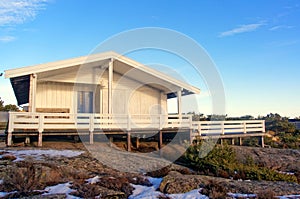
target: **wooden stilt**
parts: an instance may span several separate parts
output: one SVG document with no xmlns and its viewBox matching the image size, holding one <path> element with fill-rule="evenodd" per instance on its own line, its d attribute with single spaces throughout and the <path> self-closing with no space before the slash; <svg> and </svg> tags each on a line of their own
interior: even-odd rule
<svg viewBox="0 0 300 199">
<path fill-rule="evenodd" d="M 221 138 L 220 139 L 220 144 L 223 145 L 224 140 Z"/>
<path fill-rule="evenodd" d="M 109 139 L 109 144 L 111 148 L 113 145 L 113 136 L 110 136 Z"/>
<path fill-rule="evenodd" d="M 129 132 L 127 132 L 127 151 L 129 151 L 130 153 L 131 149 L 131 133 Z"/>
<path fill-rule="evenodd" d="M 28 135 L 25 139 L 25 144 L 30 144 L 30 137 Z"/>
<path fill-rule="evenodd" d="M 90 131 L 89 134 L 89 143 L 92 144 L 94 143 L 94 138 L 93 131 Z"/>
<path fill-rule="evenodd" d="M 231 145 L 235 145 L 235 141 L 233 137 L 231 140 Z"/>
<path fill-rule="evenodd" d="M 137 137 L 136 138 L 135 145 L 136 143 L 136 149 L 140 148 L 139 147 L 139 139 L 141 138 Z"/>
<path fill-rule="evenodd" d="M 260 138 L 260 144 L 263 149 L 264 147 L 264 137 L 262 135 Z"/>
<path fill-rule="evenodd" d="M 242 146 L 243 144 L 242 137 L 239 137 L 239 145 Z"/>
<path fill-rule="evenodd" d="M 158 149 L 161 149 L 163 144 L 163 140 L 162 131 L 159 131 L 158 138 Z"/>
<path fill-rule="evenodd" d="M 12 132 L 8 132 L 7 139 L 7 146 L 12 146 Z"/>
<path fill-rule="evenodd" d="M 39 132 L 38 135 L 38 147 L 42 147 L 42 132 Z"/>
</svg>

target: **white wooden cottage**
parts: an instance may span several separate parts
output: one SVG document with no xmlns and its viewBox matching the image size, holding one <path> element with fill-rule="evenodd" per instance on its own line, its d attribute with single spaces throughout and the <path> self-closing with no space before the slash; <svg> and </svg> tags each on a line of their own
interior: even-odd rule
<svg viewBox="0 0 300 199">
<path fill-rule="evenodd" d="M 197 88 L 114 52 L 103 53 L 20 68 L 5 71 L 5 77 L 10 79 L 18 104 L 28 104 L 28 112 L 9 113 L 8 138 L 8 145 L 12 145 L 12 135 L 38 136 L 40 147 L 42 143 L 42 135 L 46 135 L 51 133 L 62 134 L 59 130 L 79 130 L 90 135 L 90 142 L 93 143 L 93 135 L 97 133 L 123 131 L 129 135 L 132 130 L 156 129 L 160 132 L 164 129 L 188 129 L 191 135 L 197 129 L 197 134 L 210 133 L 224 134 L 228 132 L 244 133 L 255 132 L 264 132 L 264 125 L 263 121 L 236 122 L 236 128 L 230 122 L 230 127 L 226 130 L 223 123 L 214 124 L 212 129 L 206 124 L 202 125 L 198 122 L 193 122 L 191 116 L 182 115 L 182 96 L 201 93 Z M 177 97 L 177 104 L 178 114 L 170 116 L 167 109 L 167 99 Z"/>
</svg>

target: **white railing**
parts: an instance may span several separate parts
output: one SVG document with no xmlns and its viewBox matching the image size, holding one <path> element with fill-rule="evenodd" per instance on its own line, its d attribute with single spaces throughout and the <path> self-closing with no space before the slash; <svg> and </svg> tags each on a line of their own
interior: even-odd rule
<svg viewBox="0 0 300 199">
<path fill-rule="evenodd" d="M 265 121 L 263 120 L 238 120 L 234 121 L 194 121 L 192 125 L 193 130 L 197 133 L 195 134 L 201 136 L 214 135 L 218 134 L 220 135 L 241 134 L 252 133 L 256 133 L 261 132 L 259 133 L 265 132 Z"/>
<path fill-rule="evenodd" d="M 177 115 L 129 115 L 113 114 L 115 115 L 103 114 L 88 114 L 50 113 L 40 113 L 18 112 L 10 112 L 9 117 L 9 125 L 8 132 L 12 132 L 24 129 L 35 130 L 41 132 L 45 130 L 56 130 L 73 129 L 95 131 L 95 130 L 118 129 L 126 130 L 128 131 L 134 129 L 152 129 L 175 128 L 190 128 L 191 124 L 191 116 L 182 116 L 180 117 Z"/>
<path fill-rule="evenodd" d="M 9 112 L 9 121 L 8 132 L 14 132 L 20 130 L 32 130 L 40 132 L 47 130 L 66 130 L 71 129 L 95 131 L 100 130 L 107 130 L 120 129 L 126 131 L 141 129 L 159 129 L 157 130 L 172 128 L 181 128 L 194 130 L 193 136 L 221 135 L 240 134 L 263 132 L 265 132 L 265 125 L 264 120 L 229 121 L 192 121 L 192 116 L 190 115 L 127 115 L 115 114 L 111 115 L 107 114 L 89 114 L 49 113 L 40 113 L 18 112 Z"/>
</svg>

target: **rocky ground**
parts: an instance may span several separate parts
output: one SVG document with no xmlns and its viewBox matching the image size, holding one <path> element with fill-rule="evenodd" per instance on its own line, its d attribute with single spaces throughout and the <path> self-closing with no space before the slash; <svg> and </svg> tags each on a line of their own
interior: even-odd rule
<svg viewBox="0 0 300 199">
<path fill-rule="evenodd" d="M 66 149 L 86 151 L 80 155 L 73 157 L 67 157 L 59 156 L 51 157 L 44 155 L 43 158 L 36 158 L 28 157 L 23 160 L 15 161 L 16 157 L 6 150 L 37 149 L 28 147 L 6 148 L 2 142 L 0 145 L 0 180 L 3 179 L 2 184 L 0 186 L 0 191 L 10 192 L 16 190 L 20 190 L 7 197 L 15 197 L 26 196 L 29 198 L 41 198 L 41 193 L 36 192 L 34 193 L 29 190 L 43 190 L 45 187 L 61 183 L 72 182 L 73 195 L 83 198 L 93 198 L 99 194 L 103 198 L 126 198 L 132 194 L 133 188 L 132 184 L 138 184 L 150 186 L 150 183 L 145 176 L 160 177 L 164 177 L 158 189 L 164 194 L 181 193 L 202 187 L 205 189 L 208 196 L 214 188 L 218 192 L 221 188 L 223 192 L 254 193 L 259 194 L 270 189 L 275 195 L 300 194 L 300 185 L 295 183 L 279 182 L 253 181 L 242 181 L 198 175 L 194 172 L 187 168 L 174 164 L 167 166 L 170 162 L 161 159 L 155 154 L 148 156 L 136 152 L 126 153 L 124 150 L 119 153 L 115 153 L 107 148 L 99 154 L 97 158 L 85 149 L 83 145 L 79 143 L 63 142 L 44 142 L 43 149 L 55 149 L 59 150 Z M 300 168 L 299 162 L 300 153 L 298 150 L 280 149 L 268 149 L 244 147 L 235 147 L 241 161 L 245 160 L 249 155 L 257 162 L 266 166 L 280 171 L 299 172 Z M 52 196 L 42 196 L 45 198 L 66 198 L 64 194 Z M 92 183 L 87 183 L 87 179 L 94 178 L 96 175 L 99 180 Z M 111 159 L 116 165 L 114 166 L 102 164 Z M 126 172 L 123 168 L 130 169 L 135 172 Z M 129 162 L 133 162 L 135 164 L 125 165 Z M 153 168 L 159 169 L 153 172 Z M 119 167 L 123 171 L 118 171 Z"/>
<path fill-rule="evenodd" d="M 290 149 L 282 149 L 270 148 L 248 147 L 244 147 L 246 146 L 241 147 L 235 146 L 237 157 L 240 161 L 246 161 L 247 158 L 250 157 L 257 163 L 266 167 L 276 170 L 286 172 L 299 172 L 300 170 L 300 150 Z"/>
</svg>

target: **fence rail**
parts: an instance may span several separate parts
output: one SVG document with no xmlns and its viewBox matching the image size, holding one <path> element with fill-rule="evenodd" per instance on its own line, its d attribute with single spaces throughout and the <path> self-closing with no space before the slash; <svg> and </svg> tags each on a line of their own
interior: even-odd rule
<svg viewBox="0 0 300 199">
<path fill-rule="evenodd" d="M 115 129 L 129 130 L 140 129 L 153 129 L 176 128 L 185 128 L 192 129 L 195 136 L 202 136 L 216 134 L 242 134 L 260 132 L 265 132 L 265 124 L 264 120 L 222 121 L 192 121 L 192 117 L 189 115 L 143 115 L 129 115 L 91 114 L 86 114 L 78 113 L 80 114 L 58 113 L 40 113 L 18 112 L 9 112 L 9 119 L 8 132 L 12 132 L 25 129 L 34 130 L 41 132 L 45 130 L 55 130 L 74 129 L 94 131 L 96 130 Z"/>
<path fill-rule="evenodd" d="M 263 120 L 239 120 L 235 121 L 200 121 L 196 122 L 195 120 L 192 124 L 192 127 L 194 131 L 194 136 L 206 136 L 219 134 L 220 135 L 240 134 L 259 133 L 265 132 L 265 121 Z"/>
<path fill-rule="evenodd" d="M 191 123 L 191 116 L 184 116 L 180 117 L 177 115 L 120 115 L 98 114 L 80 114 L 58 113 L 42 113 L 14 112 L 9 113 L 9 123 L 8 132 L 12 132 L 24 129 L 35 130 L 41 132 L 45 130 L 52 130 L 73 129 L 95 131 L 95 130 L 116 129 L 128 130 L 141 129 L 152 129 L 175 128 L 189 128 Z"/>
</svg>

